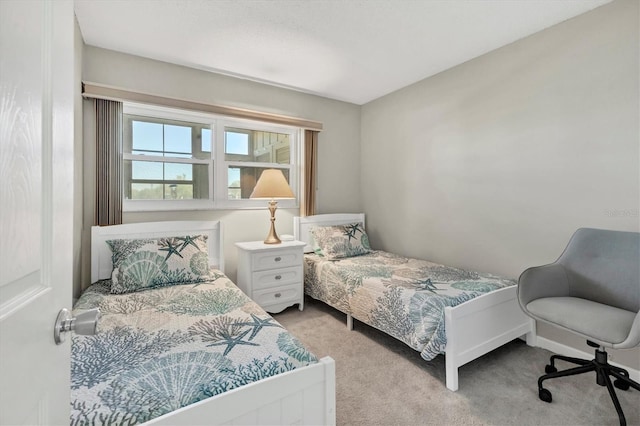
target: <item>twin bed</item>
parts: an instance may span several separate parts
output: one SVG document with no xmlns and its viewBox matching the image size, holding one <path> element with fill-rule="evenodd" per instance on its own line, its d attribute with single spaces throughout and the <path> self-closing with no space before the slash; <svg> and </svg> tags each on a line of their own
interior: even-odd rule
<svg viewBox="0 0 640 426">
<path fill-rule="evenodd" d="M 425 360 L 430 360 L 439 354 L 445 354 L 447 388 L 453 391 L 458 390 L 458 368 L 463 365 L 516 338 L 525 336 L 528 345 L 535 345 L 535 323 L 521 311 L 517 301 L 515 281 L 487 274 L 463 270 L 422 260 L 407 258 L 383 251 L 371 250 L 365 228 L 365 214 L 327 214 L 294 218 L 295 239 L 305 241 L 305 293 L 347 314 L 347 328 L 352 329 L 354 318 L 393 336 L 419 352 Z"/>
<path fill-rule="evenodd" d="M 92 284 L 74 305 L 74 313 L 98 307 L 102 312 L 96 336 L 74 335 L 72 342 L 71 389 L 71 424 L 324 424 L 335 424 L 335 364 L 330 357 L 319 359 L 225 276 L 220 221 L 186 221 L 131 224 L 92 228 Z M 426 361 L 445 353 L 447 389 L 458 390 L 458 367 L 514 339 L 525 336 L 528 344 L 534 344 L 535 334 L 534 322 L 523 314 L 517 302 L 515 282 L 487 274 L 472 272 L 369 249 L 364 214 L 333 214 L 294 218 L 295 238 L 305 242 L 305 293 L 345 313 L 351 330 L 354 318 L 393 336 L 419 352 Z"/>
<path fill-rule="evenodd" d="M 74 313 L 97 307 L 102 311 L 95 336 L 73 336 L 71 374 L 71 424 L 281 424 L 335 424 L 335 367 L 332 358 L 318 359 L 278 323 L 230 281 L 223 272 L 222 229 L 220 222 L 163 222 L 94 227 L 92 231 L 92 284 L 74 305 Z"/>
</svg>

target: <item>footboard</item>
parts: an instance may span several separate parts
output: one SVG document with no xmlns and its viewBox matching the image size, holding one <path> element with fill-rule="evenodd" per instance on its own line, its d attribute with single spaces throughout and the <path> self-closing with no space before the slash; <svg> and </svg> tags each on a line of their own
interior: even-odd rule
<svg viewBox="0 0 640 426">
<path fill-rule="evenodd" d="M 251 424 L 256 425 L 276 424 L 283 425 L 336 425 L 335 398 L 335 362 L 331 357 L 324 357 L 317 363 L 258 381 L 193 404 L 152 420 L 145 424 L 164 425 L 194 425 L 198 424 L 217 425 Z"/>
<path fill-rule="evenodd" d="M 516 286 L 509 286 L 480 296 L 457 306 L 445 308 L 445 329 L 447 341 L 445 352 L 446 360 L 446 387 L 455 392 L 458 388 L 458 368 L 463 365 L 514 339 L 526 335 L 527 344 L 531 346 L 535 345 L 535 322 L 523 313 L 517 301 Z"/>
</svg>

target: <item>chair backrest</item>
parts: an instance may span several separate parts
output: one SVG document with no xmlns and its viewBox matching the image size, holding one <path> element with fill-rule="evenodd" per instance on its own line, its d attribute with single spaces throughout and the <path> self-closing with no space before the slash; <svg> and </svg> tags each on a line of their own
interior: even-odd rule
<svg viewBox="0 0 640 426">
<path fill-rule="evenodd" d="M 568 277 L 571 295 L 605 304 L 638 313 L 640 309 L 640 233 L 586 228 L 580 228 L 575 232 L 565 250 L 557 262 L 564 266 Z"/>
</svg>

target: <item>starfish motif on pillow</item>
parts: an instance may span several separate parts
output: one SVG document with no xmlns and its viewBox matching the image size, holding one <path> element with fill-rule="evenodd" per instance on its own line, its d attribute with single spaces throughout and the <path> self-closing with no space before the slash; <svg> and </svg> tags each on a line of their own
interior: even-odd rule
<svg viewBox="0 0 640 426">
<path fill-rule="evenodd" d="M 199 238 L 199 236 L 191 237 L 193 236 L 187 236 L 183 237 L 178 237 L 177 240 L 182 241 L 182 245 L 179 250 L 181 251 L 185 249 L 188 245 L 193 245 L 196 249 L 200 250 L 200 249 L 196 243 L 196 242 Z"/>
<path fill-rule="evenodd" d="M 343 228 L 345 228 L 345 235 L 348 236 L 349 242 L 352 238 L 356 239 L 356 233 L 361 230 L 360 229 L 360 225 L 358 224 L 350 224 L 352 225 L 347 225 Z"/>
<path fill-rule="evenodd" d="M 168 260 L 171 255 L 174 254 L 180 257 L 181 258 L 183 258 L 178 249 L 178 245 L 174 246 L 172 241 L 168 240 L 165 242 L 166 246 L 160 248 L 159 250 L 162 251 L 167 251 L 167 255 L 165 259 L 166 260 Z"/>
</svg>

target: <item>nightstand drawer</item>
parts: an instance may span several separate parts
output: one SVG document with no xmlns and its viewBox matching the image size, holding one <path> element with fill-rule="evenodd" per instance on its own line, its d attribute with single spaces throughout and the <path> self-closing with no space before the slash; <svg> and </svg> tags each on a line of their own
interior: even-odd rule
<svg viewBox="0 0 640 426">
<path fill-rule="evenodd" d="M 303 278 L 303 269 L 297 265 L 296 267 L 282 268 L 257 272 L 253 273 L 252 280 L 253 284 L 253 288 L 257 290 L 260 289 L 272 288 L 289 284 L 296 284 L 302 282 Z"/>
<path fill-rule="evenodd" d="M 296 304 L 301 297 L 301 286 L 296 284 L 297 285 L 293 285 L 266 290 L 256 291 L 252 294 L 255 301 L 261 306 L 268 308 L 269 305 L 275 304 L 279 304 L 291 301 L 295 301 Z"/>
<path fill-rule="evenodd" d="M 282 268 L 293 266 L 297 266 L 302 264 L 302 251 L 299 249 L 293 249 L 291 250 L 279 250 L 276 252 L 263 252 L 253 253 L 252 255 L 253 270 L 256 271 L 267 269 Z"/>
</svg>

